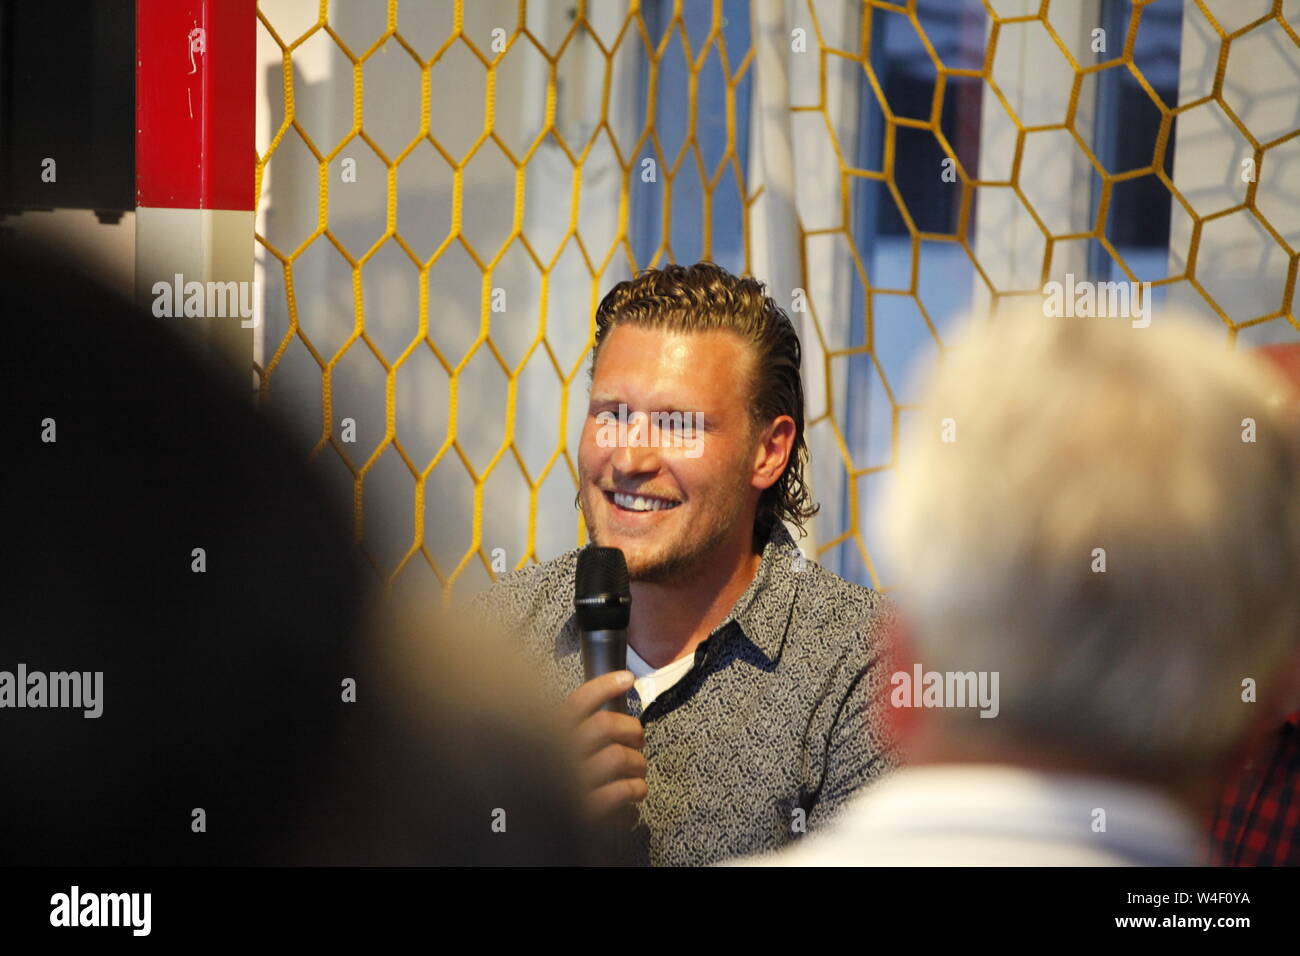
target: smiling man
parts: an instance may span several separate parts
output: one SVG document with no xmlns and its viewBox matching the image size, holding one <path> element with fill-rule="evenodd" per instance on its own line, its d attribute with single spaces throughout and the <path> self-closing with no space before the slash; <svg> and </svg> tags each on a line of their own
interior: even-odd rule
<svg viewBox="0 0 1300 956">
<path fill-rule="evenodd" d="M 696 866 L 782 846 L 823 824 L 852 793 L 897 762 L 883 723 L 882 645 L 887 605 L 878 593 L 842 580 L 804 557 L 785 528 L 786 520 L 799 528 L 815 511 L 802 473 L 807 460 L 799 340 L 791 322 L 758 282 L 705 262 L 647 271 L 612 288 L 598 307 L 589 406 L 579 451 L 579 504 L 593 542 L 624 551 L 632 584 L 629 669 L 584 682 L 579 635 L 572 603 L 578 550 L 505 576 L 477 600 L 477 608 L 519 636 L 547 683 L 564 699 L 580 754 L 591 816 L 630 831 L 621 838 L 621 862 Z M 605 702 L 627 693 L 630 716 L 600 709 Z"/>
</svg>

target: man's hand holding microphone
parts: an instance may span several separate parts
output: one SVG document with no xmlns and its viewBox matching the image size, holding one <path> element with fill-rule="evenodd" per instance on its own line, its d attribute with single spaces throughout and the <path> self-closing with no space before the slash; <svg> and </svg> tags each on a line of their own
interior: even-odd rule
<svg viewBox="0 0 1300 956">
<path fill-rule="evenodd" d="M 631 594 L 626 562 L 620 549 L 589 546 L 579 553 L 575 586 L 575 605 L 581 638 L 585 682 L 567 697 L 564 708 L 574 729 L 586 809 L 592 820 L 626 830 L 638 819 L 633 805 L 647 796 L 647 763 L 641 751 L 644 745 L 644 731 L 640 720 L 627 714 L 626 695 L 633 685 L 633 674 L 627 670 L 627 629 L 630 616 Z"/>
</svg>

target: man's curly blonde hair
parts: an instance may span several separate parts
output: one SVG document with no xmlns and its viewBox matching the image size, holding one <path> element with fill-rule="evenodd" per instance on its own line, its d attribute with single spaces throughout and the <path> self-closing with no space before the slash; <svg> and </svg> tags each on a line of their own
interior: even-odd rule
<svg viewBox="0 0 1300 956">
<path fill-rule="evenodd" d="M 781 415 L 789 415 L 795 422 L 795 440 L 782 477 L 761 495 L 755 519 L 755 540 L 764 541 L 777 522 L 788 521 L 803 533 L 805 520 L 818 512 L 803 474 L 809 456 L 804 433 L 804 400 L 801 377 L 801 345 L 791 320 L 766 292 L 764 284 L 753 277 L 737 277 L 707 259 L 692 265 L 669 264 L 659 269 L 647 269 L 611 288 L 597 308 L 595 342 L 589 375 L 593 375 L 601 346 L 611 329 L 621 324 L 680 332 L 730 331 L 748 344 L 756 360 L 749 404 L 752 435 Z"/>
</svg>

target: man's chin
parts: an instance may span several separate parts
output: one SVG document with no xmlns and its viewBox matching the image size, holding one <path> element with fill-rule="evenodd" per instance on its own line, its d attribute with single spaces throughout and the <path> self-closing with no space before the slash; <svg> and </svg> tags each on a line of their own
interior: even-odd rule
<svg viewBox="0 0 1300 956">
<path fill-rule="evenodd" d="M 606 520 L 588 524 L 588 533 L 593 543 L 602 547 L 614 547 L 623 551 L 628 567 L 630 581 L 650 583 L 667 583 L 684 578 L 695 571 L 703 558 L 703 553 L 688 554 L 664 548 L 660 542 L 650 543 L 647 539 L 661 536 L 666 529 L 642 529 L 642 534 L 626 534 L 611 526 L 616 523 Z"/>
<path fill-rule="evenodd" d="M 622 551 L 627 564 L 630 580 L 642 580 L 644 574 L 648 571 L 652 573 L 659 563 L 658 556 L 648 552 L 637 542 L 618 535 L 606 533 L 592 536 L 593 543 L 603 547 L 613 547 Z"/>
<path fill-rule="evenodd" d="M 681 570 L 671 563 L 661 562 L 654 562 L 641 565 L 629 565 L 629 578 L 632 582 L 661 584 L 673 582 L 681 577 Z"/>
<path fill-rule="evenodd" d="M 656 582 L 664 580 L 674 574 L 676 562 L 646 547 L 642 541 L 597 528 L 589 528 L 591 542 L 601 547 L 610 547 L 617 548 L 623 552 L 627 564 L 630 581 Z"/>
<path fill-rule="evenodd" d="M 629 577 L 632 581 L 664 584 L 688 579 L 697 572 L 703 556 L 699 554 L 690 555 L 678 553 L 668 554 L 643 554 L 634 552 L 628 555 Z"/>
</svg>

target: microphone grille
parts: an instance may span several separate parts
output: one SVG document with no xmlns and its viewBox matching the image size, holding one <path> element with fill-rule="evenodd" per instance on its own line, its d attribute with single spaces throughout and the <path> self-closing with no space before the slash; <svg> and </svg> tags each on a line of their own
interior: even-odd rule
<svg viewBox="0 0 1300 956">
<path fill-rule="evenodd" d="M 581 630 L 626 630 L 630 616 L 630 583 L 625 557 L 620 549 L 592 545 L 583 549 L 578 556 L 575 585 L 575 605 Z"/>
</svg>

